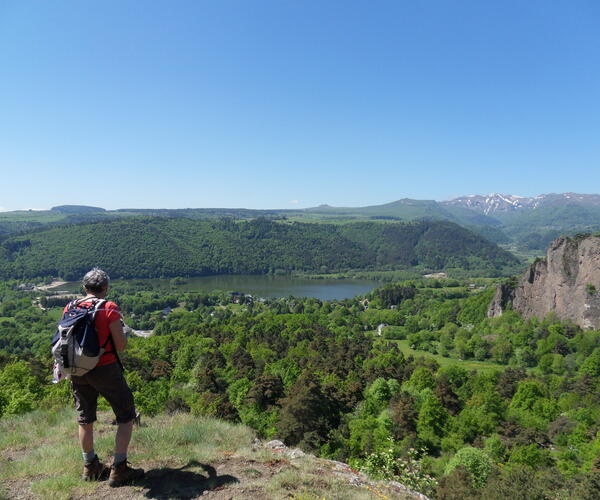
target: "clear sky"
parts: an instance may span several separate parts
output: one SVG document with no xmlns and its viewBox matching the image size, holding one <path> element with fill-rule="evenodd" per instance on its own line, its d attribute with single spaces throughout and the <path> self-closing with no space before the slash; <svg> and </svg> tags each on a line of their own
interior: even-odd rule
<svg viewBox="0 0 600 500">
<path fill-rule="evenodd" d="M 319 205 L 358 206 L 385 203 L 405 197 L 442 200 L 465 194 L 497 192 L 526 195 L 554 192 L 600 193 L 600 3 L 596 0 L 446 0 L 337 1 L 317 0 L 66 1 L 0 0 L 0 205 L 3 209 L 44 208 L 60 204 L 85 204 L 113 208 L 138 207 L 216 207 L 289 208 Z"/>
</svg>

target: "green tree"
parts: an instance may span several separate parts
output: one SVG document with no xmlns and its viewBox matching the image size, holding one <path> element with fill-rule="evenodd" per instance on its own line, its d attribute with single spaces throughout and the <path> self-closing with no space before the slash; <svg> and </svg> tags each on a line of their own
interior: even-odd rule
<svg viewBox="0 0 600 500">
<path fill-rule="evenodd" d="M 438 398 L 434 395 L 430 389 L 424 389 L 422 392 L 422 402 L 417 421 L 417 426 L 418 438 L 424 442 L 432 450 L 439 448 L 442 438 L 445 433 L 446 425 L 448 418 L 448 414 Z"/>
</svg>

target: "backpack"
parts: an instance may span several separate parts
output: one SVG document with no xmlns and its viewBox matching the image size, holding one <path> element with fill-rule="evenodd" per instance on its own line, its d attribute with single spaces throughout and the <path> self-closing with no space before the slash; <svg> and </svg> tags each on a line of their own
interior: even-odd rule
<svg viewBox="0 0 600 500">
<path fill-rule="evenodd" d="M 94 300 L 89 307 L 79 305 L 87 298 L 70 302 L 67 309 L 58 323 L 56 332 L 52 340 L 52 353 L 55 363 L 55 380 L 59 381 L 63 377 L 68 379 L 74 376 L 82 376 L 96 366 L 108 343 L 111 339 L 110 334 L 104 345 L 100 346 L 98 336 L 94 322 L 96 314 L 101 307 L 107 302 L 103 299 Z"/>
</svg>

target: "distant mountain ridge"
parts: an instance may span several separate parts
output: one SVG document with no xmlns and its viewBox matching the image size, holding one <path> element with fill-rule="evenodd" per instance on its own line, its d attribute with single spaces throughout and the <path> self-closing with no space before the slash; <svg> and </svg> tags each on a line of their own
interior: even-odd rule
<svg viewBox="0 0 600 500">
<path fill-rule="evenodd" d="M 443 220 L 458 224 L 495 243 L 505 244 L 511 248 L 530 252 L 541 253 L 551 241 L 562 235 L 596 232 L 600 230 L 600 194 L 584 194 L 568 192 L 544 194 L 532 197 L 495 193 L 484 195 L 468 195 L 445 201 L 423 200 L 404 198 L 384 204 L 358 207 L 337 207 L 325 204 L 305 209 L 186 208 L 180 209 L 140 209 L 132 208 L 112 210 L 78 205 L 63 205 L 47 211 L 17 211 L 0 213 L 0 238 L 46 227 L 121 219 L 128 217 L 147 216 L 208 220 L 222 218 L 249 220 L 261 217 L 309 222 L 329 221 L 336 222 L 375 220 L 406 222 L 428 220 Z"/>
<path fill-rule="evenodd" d="M 596 194 L 583 194 L 568 192 L 558 194 L 554 193 L 548 194 L 544 194 L 533 197 L 527 197 L 507 194 L 493 193 L 486 195 L 469 195 L 442 202 L 442 206 L 459 206 L 485 214 L 493 216 L 498 213 L 512 212 L 522 210 L 535 210 L 542 207 L 550 205 L 556 206 L 557 205 L 578 204 L 597 207 L 600 207 L 600 195 Z"/>
<path fill-rule="evenodd" d="M 307 209 L 311 214 L 321 214 L 330 216 L 334 214 L 356 217 L 392 217 L 402 220 L 437 219 L 447 220 L 460 224 L 497 243 L 505 243 L 522 250 L 532 250 L 543 251 L 551 241 L 560 236 L 600 231 L 600 195 L 568 192 L 543 194 L 533 197 L 494 193 L 487 195 L 468 195 L 445 201 L 403 199 L 387 204 L 354 208 L 318 207 Z"/>
</svg>

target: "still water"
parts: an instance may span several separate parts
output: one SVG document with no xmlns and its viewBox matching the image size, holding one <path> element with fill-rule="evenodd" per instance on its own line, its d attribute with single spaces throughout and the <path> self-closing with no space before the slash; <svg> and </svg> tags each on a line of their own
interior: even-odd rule
<svg viewBox="0 0 600 500">
<path fill-rule="evenodd" d="M 376 281 L 363 279 L 309 279 L 284 276 L 244 275 L 216 275 L 200 277 L 185 278 L 185 283 L 174 285 L 174 281 L 170 279 L 148 279 L 114 280 L 114 284 L 131 282 L 137 285 L 147 285 L 149 289 L 166 291 L 170 290 L 210 292 L 215 290 L 228 291 L 236 291 L 261 297 L 286 297 L 291 295 L 299 297 L 313 297 L 322 300 L 340 300 L 365 294 L 381 284 Z M 72 282 L 53 289 L 53 291 L 65 291 L 74 292 L 79 291 L 81 285 L 77 282 Z"/>
</svg>

